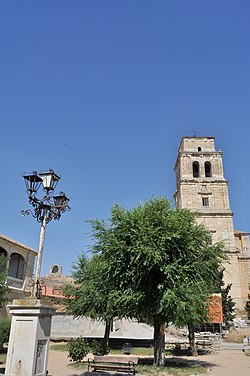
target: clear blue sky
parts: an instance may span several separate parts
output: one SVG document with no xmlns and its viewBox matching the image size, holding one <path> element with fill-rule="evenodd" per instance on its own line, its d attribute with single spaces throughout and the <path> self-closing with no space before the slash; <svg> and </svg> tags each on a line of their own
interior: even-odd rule
<svg viewBox="0 0 250 376">
<path fill-rule="evenodd" d="M 108 218 L 111 206 L 116 202 L 128 209 L 154 195 L 164 195 L 172 200 L 175 187 L 174 166 L 180 141 L 182 136 L 214 136 L 217 149 L 224 151 L 224 172 L 229 181 L 229 190 L 235 228 L 250 232 L 249 216 L 250 210 L 249 188 L 250 58 L 250 1 L 166 0 L 91 0 L 15 1 L 9 0 L 0 2 L 0 114 L 1 136 L 1 205 L 0 232 L 33 248 L 37 249 L 40 226 L 33 217 L 21 217 L 20 210 L 30 208 L 21 173 L 52 168 L 63 177 L 57 188 L 71 196 L 71 212 L 65 213 L 60 221 L 51 222 L 47 227 L 42 270 L 43 274 L 47 273 L 51 264 L 62 264 L 64 273 L 69 274 L 74 260 L 90 244 L 88 218 Z"/>
</svg>

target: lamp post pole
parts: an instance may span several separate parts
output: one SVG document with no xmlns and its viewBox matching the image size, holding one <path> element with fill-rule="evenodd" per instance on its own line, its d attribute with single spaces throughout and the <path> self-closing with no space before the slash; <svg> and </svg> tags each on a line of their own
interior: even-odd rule
<svg viewBox="0 0 250 376">
<path fill-rule="evenodd" d="M 43 220 L 41 223 L 40 233 L 38 250 L 37 261 L 35 275 L 35 288 L 33 291 L 33 295 L 37 297 L 39 297 L 38 296 L 40 292 L 40 275 L 42 259 L 44 243 L 46 226 L 46 216 L 44 216 Z"/>
</svg>

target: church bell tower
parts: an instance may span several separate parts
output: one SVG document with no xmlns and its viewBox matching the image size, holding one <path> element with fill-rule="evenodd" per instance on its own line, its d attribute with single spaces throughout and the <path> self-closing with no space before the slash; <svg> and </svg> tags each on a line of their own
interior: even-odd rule
<svg viewBox="0 0 250 376">
<path fill-rule="evenodd" d="M 224 281 L 225 285 L 232 284 L 230 294 L 238 307 L 241 311 L 245 302 L 242 295 L 242 279 L 240 275 L 239 256 L 239 251 L 236 247 L 233 220 L 233 214 L 230 208 L 228 189 L 228 182 L 225 178 L 223 173 L 222 152 L 215 150 L 215 146 L 214 137 L 183 137 L 179 147 L 177 160 L 175 165 L 176 181 L 176 191 L 174 195 L 176 207 L 189 209 L 198 213 L 197 222 L 205 225 L 211 233 L 212 244 L 223 240 L 225 252 L 229 255 L 230 262 L 225 263 Z M 247 285 L 247 279 L 243 284 Z"/>
</svg>

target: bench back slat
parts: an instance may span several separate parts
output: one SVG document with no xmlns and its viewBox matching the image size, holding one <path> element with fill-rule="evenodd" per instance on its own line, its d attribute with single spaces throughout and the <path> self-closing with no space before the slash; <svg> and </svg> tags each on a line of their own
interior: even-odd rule
<svg viewBox="0 0 250 376">
<path fill-rule="evenodd" d="M 93 359 L 94 362 L 113 363 L 123 363 L 128 364 L 126 363 L 133 362 L 134 364 L 138 364 L 138 357 L 132 356 L 118 356 L 107 355 L 103 356 L 94 356 Z"/>
</svg>

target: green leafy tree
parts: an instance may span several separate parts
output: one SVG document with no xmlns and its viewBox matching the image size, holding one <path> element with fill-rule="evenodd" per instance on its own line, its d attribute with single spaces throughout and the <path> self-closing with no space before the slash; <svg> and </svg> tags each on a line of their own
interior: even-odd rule
<svg viewBox="0 0 250 376">
<path fill-rule="evenodd" d="M 82 296 L 87 287 L 89 295 L 91 291 L 90 285 L 94 283 L 96 274 L 88 271 L 90 265 L 99 271 L 97 278 L 98 282 L 95 286 L 104 285 L 102 294 L 92 297 L 92 306 L 89 298 L 88 311 L 93 312 L 93 316 L 120 317 L 140 318 L 153 323 L 154 327 L 154 363 L 158 366 L 164 364 L 165 334 L 165 327 L 166 323 L 186 324 L 204 320 L 206 316 L 206 308 L 208 297 L 214 290 L 223 259 L 223 252 L 221 244 L 210 246 L 207 241 L 210 233 L 202 226 L 197 224 L 195 214 L 185 209 L 172 209 L 168 200 L 160 197 L 156 197 L 130 210 L 126 210 L 117 205 L 112 208 L 110 220 L 106 222 L 102 220 L 91 220 L 93 243 L 91 250 L 93 257 L 86 267 L 83 282 L 78 291 L 81 291 L 75 300 L 75 312 L 87 312 L 86 307 L 87 298 Z M 92 274 L 91 283 L 86 281 L 89 277 L 88 273 Z M 100 303 L 98 308 L 96 302 Z"/>
<path fill-rule="evenodd" d="M 8 342 L 10 332 L 11 324 L 11 320 L 7 318 L 0 317 L 0 354 L 3 349 L 3 345 Z"/>
<path fill-rule="evenodd" d="M 0 310 L 8 301 L 8 299 L 7 294 L 9 290 L 8 286 L 6 284 L 6 258 L 3 254 L 1 255 L 0 256 Z"/>
<path fill-rule="evenodd" d="M 64 301 L 66 308 L 76 317 L 89 317 L 96 320 L 100 320 L 105 322 L 105 331 L 103 341 L 103 346 L 109 347 L 109 337 L 114 311 L 113 309 L 111 310 L 109 305 L 110 297 L 109 297 L 112 292 L 110 283 L 111 282 L 107 275 L 107 270 L 106 261 L 96 254 L 89 260 L 84 253 L 78 259 L 74 267 L 74 271 L 73 276 L 75 280 L 75 284 L 67 285 L 64 291 L 65 300 Z M 105 283 L 109 280 L 109 284 Z"/>
<path fill-rule="evenodd" d="M 222 285 L 221 292 L 222 300 L 223 316 L 223 320 L 226 326 L 226 328 L 229 328 L 231 324 L 232 326 L 232 321 L 235 316 L 234 309 L 235 311 L 235 303 L 230 295 L 231 286 L 233 285 L 229 284 L 227 286 L 223 287 L 224 286 L 224 282 Z"/>
<path fill-rule="evenodd" d="M 248 321 L 250 318 L 250 294 L 248 294 L 248 300 L 247 300 L 245 305 L 245 309 L 247 313 Z"/>
<path fill-rule="evenodd" d="M 219 274 L 218 278 L 214 292 L 219 293 L 221 294 L 222 302 L 222 307 L 223 321 L 226 327 L 227 328 L 229 328 L 231 324 L 232 326 L 232 321 L 235 316 L 235 303 L 230 295 L 230 292 L 232 284 L 229 284 L 225 286 L 224 279 L 223 281 L 224 267 Z"/>
</svg>

